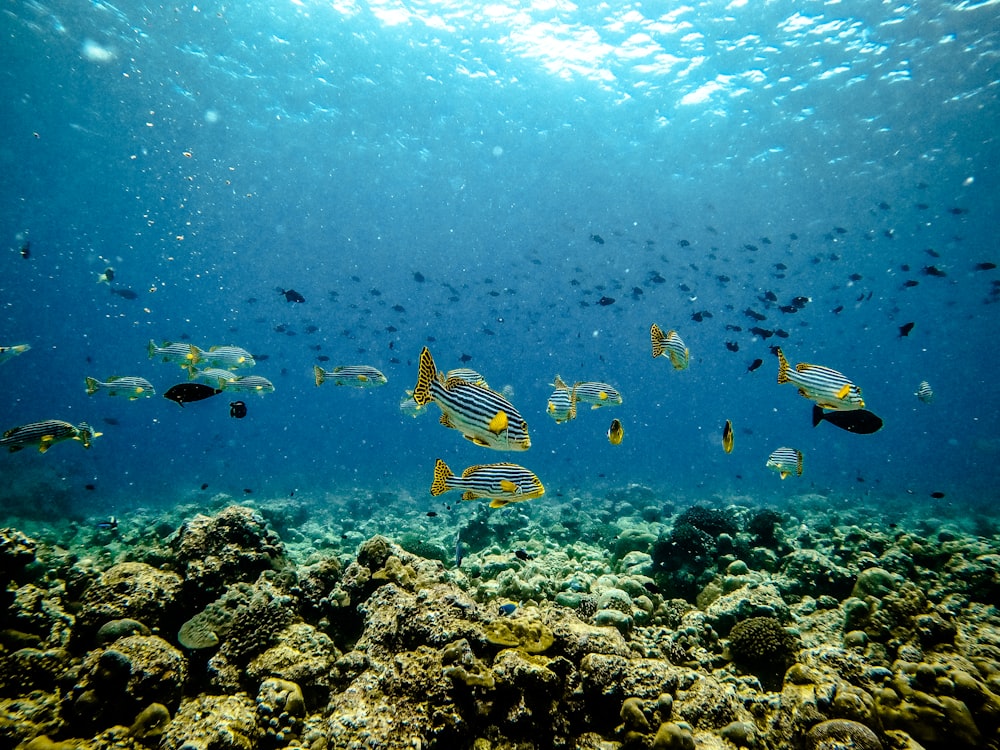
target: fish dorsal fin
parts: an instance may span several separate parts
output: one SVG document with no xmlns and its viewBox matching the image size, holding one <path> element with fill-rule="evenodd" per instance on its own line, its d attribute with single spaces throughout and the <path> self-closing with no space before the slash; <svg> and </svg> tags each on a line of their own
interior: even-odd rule
<svg viewBox="0 0 1000 750">
<path fill-rule="evenodd" d="M 564 382 L 557 373 L 554 380 L 553 387 L 560 390 L 569 390 L 569 386 Z"/>
<path fill-rule="evenodd" d="M 482 465 L 474 465 L 466 468 L 462 473 L 462 477 L 465 478 L 469 476 L 473 473 L 485 467 Z"/>
<path fill-rule="evenodd" d="M 488 427 L 489 431 L 498 435 L 509 427 L 509 421 L 506 412 L 499 410 L 490 421 Z"/>
<path fill-rule="evenodd" d="M 795 367 L 796 372 L 804 372 L 817 366 L 811 364 L 805 363 L 798 363 Z"/>
</svg>

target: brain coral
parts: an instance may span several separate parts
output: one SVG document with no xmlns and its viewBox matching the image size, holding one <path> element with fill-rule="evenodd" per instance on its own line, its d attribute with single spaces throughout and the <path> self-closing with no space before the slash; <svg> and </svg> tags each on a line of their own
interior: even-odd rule
<svg viewBox="0 0 1000 750">
<path fill-rule="evenodd" d="M 786 631 L 778 619 L 771 617 L 752 617 L 737 623 L 730 632 L 730 652 L 735 661 L 754 666 L 789 661 L 793 655 L 798 643 L 797 639 Z"/>
<path fill-rule="evenodd" d="M 843 748 L 853 748 L 857 750 L 883 750 L 883 746 L 875 733 L 865 725 L 858 722 L 841 719 L 835 719 L 821 722 L 812 727 L 808 733 L 806 739 L 808 750 L 839 750 Z"/>
</svg>

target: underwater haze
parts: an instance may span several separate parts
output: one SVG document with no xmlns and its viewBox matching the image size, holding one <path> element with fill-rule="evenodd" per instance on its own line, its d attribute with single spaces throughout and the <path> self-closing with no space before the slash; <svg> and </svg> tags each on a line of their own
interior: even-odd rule
<svg viewBox="0 0 1000 750">
<path fill-rule="evenodd" d="M 680 504 L 725 503 L 736 497 L 785 508 L 806 492 L 847 507 L 862 498 L 957 517 L 996 506 L 1000 459 L 995 335 L 1000 285 L 996 236 L 1000 50 L 997 2 L 753 2 L 640 3 L 312 2 L 160 5 L 30 1 L 6 4 L 0 16 L 3 93 L 0 163 L 3 226 L 1 346 L 28 344 L 32 349 L 0 365 L 2 430 L 47 419 L 89 423 L 101 434 L 86 451 L 76 441 L 1 456 L 6 512 L 30 516 L 38 492 L 59 495 L 61 512 L 85 518 L 194 501 L 203 493 L 323 499 L 324 493 L 364 491 L 380 504 L 408 497 L 418 510 L 448 514 L 454 494 L 434 499 L 428 491 L 437 457 L 453 468 L 511 460 L 538 474 L 547 494 L 518 507 L 578 503 L 634 482 Z M 529 424 L 532 448 L 523 454 L 487 450 L 439 424 L 436 404 L 414 419 L 399 409 L 426 345 L 441 371 L 470 366 L 507 395 Z M 147 354 L 149 341 L 244 346 L 276 390 L 266 395 L 225 393 L 180 407 L 161 396 L 188 373 Z M 813 403 L 777 380 L 776 344 L 790 361 L 832 367 L 862 389 L 866 408 L 885 421 L 880 432 L 860 435 L 810 420 Z M 599 381 L 615 386 L 624 400 L 558 425 L 545 410 L 556 374 L 568 383 Z M 312 366 L 369 365 L 383 371 L 389 383 L 369 390 L 314 384 Z M 84 390 L 85 377 L 144 376 L 158 393 L 137 401 Z M 688 370 L 651 357 L 650 324 L 678 332 L 691 352 Z M 803 473 L 783 480 L 765 463 L 780 446 L 803 452 Z M 736 446 L 728 455 L 720 445 L 725 420 L 732 420 Z M 623 443 L 611 446 L 606 435 L 613 417 L 625 427 Z M 229 402 L 246 401 L 247 417 L 231 418 Z M 934 390 L 930 404 L 915 395 L 922 380 Z"/>
</svg>

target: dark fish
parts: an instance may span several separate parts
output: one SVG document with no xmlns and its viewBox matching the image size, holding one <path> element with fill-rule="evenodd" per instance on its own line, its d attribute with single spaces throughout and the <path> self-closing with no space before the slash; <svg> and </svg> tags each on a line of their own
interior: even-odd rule
<svg viewBox="0 0 1000 750">
<path fill-rule="evenodd" d="M 842 227 L 838 226 L 834 227 L 834 232 L 838 234 L 846 234 L 847 230 L 846 229 Z"/>
<path fill-rule="evenodd" d="M 925 203 L 918 203 L 914 206 L 919 210 L 926 210 L 929 208 L 929 204 Z"/>
<path fill-rule="evenodd" d="M 318 355 L 316 359 L 321 362 L 326 362 L 330 360 L 330 357 L 326 355 Z"/>
<path fill-rule="evenodd" d="M 766 316 L 748 307 L 744 312 L 744 315 L 756 321 L 762 321 L 766 319 Z"/>
<path fill-rule="evenodd" d="M 856 273 L 852 273 L 848 278 L 852 281 L 856 282 L 862 280 L 863 278 L 862 274 Z"/>
<path fill-rule="evenodd" d="M 615 299 L 607 296 L 603 296 L 598 300 L 598 304 L 602 306 L 608 306 L 614 304 Z"/>
<path fill-rule="evenodd" d="M 118 520 L 115 516 L 111 516 L 104 520 L 100 521 L 95 524 L 96 528 L 100 530 L 105 530 L 112 531 L 118 528 Z"/>
<path fill-rule="evenodd" d="M 832 411 L 826 412 L 817 405 L 813 405 L 812 420 L 814 428 L 822 421 L 827 421 L 843 430 L 857 434 L 871 434 L 880 430 L 883 425 L 883 420 L 872 412 L 863 409 L 848 411 Z"/>
<path fill-rule="evenodd" d="M 899 337 L 906 337 L 910 332 L 913 328 L 915 324 L 914 322 L 909 322 L 899 327 Z"/>
<path fill-rule="evenodd" d="M 292 289 L 286 290 L 278 288 L 278 293 L 284 296 L 287 302 L 298 303 L 305 303 L 305 298 L 299 293 Z"/>
<path fill-rule="evenodd" d="M 882 201 L 878 204 L 878 208 L 882 210 L 890 210 L 891 208 L 890 204 L 884 201 Z"/>
<path fill-rule="evenodd" d="M 241 419 L 247 416 L 247 407 L 244 401 L 235 401 L 230 403 L 230 415 L 232 418 Z"/>
<path fill-rule="evenodd" d="M 692 314 L 691 319 L 696 322 L 702 322 L 704 319 L 704 312 L 696 312 Z"/>
<path fill-rule="evenodd" d="M 797 296 L 792 299 L 791 304 L 795 306 L 800 309 L 804 308 L 808 303 L 812 301 L 810 297 L 802 296 Z"/>
<path fill-rule="evenodd" d="M 208 483 L 203 483 L 200 488 L 201 490 L 205 490 L 209 487 Z"/>
<path fill-rule="evenodd" d="M 19 251 L 22 258 L 26 259 L 30 258 L 31 251 L 30 250 L 31 245 L 30 241 L 26 241 L 22 243 Z"/>
<path fill-rule="evenodd" d="M 96 485 L 89 483 L 85 485 L 85 489 L 89 491 L 92 491 L 96 489 Z"/>
<path fill-rule="evenodd" d="M 425 281 L 424 275 L 418 271 L 414 271 L 413 274 L 413 278 L 415 282 L 421 283 Z"/>
<path fill-rule="evenodd" d="M 738 325 L 728 324 L 724 327 L 727 331 L 740 332 L 742 331 L 742 327 Z"/>
<path fill-rule="evenodd" d="M 968 209 L 957 207 L 953 207 L 946 210 L 953 215 L 958 216 L 963 215 L 968 213 Z"/>
<path fill-rule="evenodd" d="M 437 513 L 433 511 L 427 511 L 425 515 L 432 518 L 437 517 Z"/>
<path fill-rule="evenodd" d="M 745 244 L 744 247 L 746 250 L 754 252 L 758 251 L 759 249 L 756 245 L 750 244 Z"/>
<path fill-rule="evenodd" d="M 305 331 L 308 333 L 314 333 L 318 331 L 319 330 L 318 326 L 311 324 L 307 326 L 306 325 Z"/>
<path fill-rule="evenodd" d="M 782 313 L 789 314 L 798 313 L 799 308 L 793 305 L 783 305 L 778 308 Z"/>
<path fill-rule="evenodd" d="M 244 494 L 251 494 L 253 493 L 253 489 L 251 488 L 244 488 L 243 490 Z"/>
<path fill-rule="evenodd" d="M 455 556 L 454 560 L 456 568 L 460 568 L 464 555 L 463 545 L 460 534 L 456 534 L 455 551 Z"/>
<path fill-rule="evenodd" d="M 111 417 L 103 417 L 102 420 L 105 423 L 109 425 L 116 426 L 120 424 L 119 420 L 115 418 Z"/>
<path fill-rule="evenodd" d="M 934 498 L 935 499 L 941 499 L 945 497 L 945 493 L 939 491 L 935 491 L 935 492 L 930 493 L 930 497 Z"/>
<path fill-rule="evenodd" d="M 164 393 L 164 397 L 177 403 L 182 407 L 186 403 L 202 400 L 218 394 L 223 393 L 221 389 L 213 388 L 205 384 L 192 382 L 178 384 L 173 386 Z"/>
<path fill-rule="evenodd" d="M 682 239 L 678 241 L 678 245 L 681 247 L 686 247 L 690 246 L 691 243 L 686 239 Z"/>
<path fill-rule="evenodd" d="M 924 250 L 927 254 L 934 258 L 939 258 L 942 256 L 937 251 L 932 248 L 928 248 Z"/>
<path fill-rule="evenodd" d="M 995 269 L 998 266 L 992 262 L 982 262 L 974 265 L 974 270 L 979 271 L 983 271 Z"/>
<path fill-rule="evenodd" d="M 635 286 L 631 293 L 632 298 L 637 300 L 641 296 L 644 294 L 644 293 L 641 287 Z"/>
<path fill-rule="evenodd" d="M 781 329 L 774 329 L 774 335 L 780 338 L 789 338 L 789 333 Z"/>
<path fill-rule="evenodd" d="M 747 369 L 748 372 L 752 372 L 756 370 L 763 364 L 763 360 L 759 358 L 755 358 L 750 364 Z"/>
<path fill-rule="evenodd" d="M 838 314 L 843 311 L 844 307 L 843 305 L 839 305 L 831 310 L 832 313 L 837 314 Z"/>
<path fill-rule="evenodd" d="M 721 283 L 723 284 L 727 283 L 731 281 L 731 278 L 727 275 L 721 274 L 716 276 L 717 280 Z"/>
<path fill-rule="evenodd" d="M 739 345 L 735 342 L 727 341 L 725 344 L 727 349 L 732 352 L 739 352 Z"/>
<path fill-rule="evenodd" d="M 777 302 L 777 295 L 771 291 L 767 291 L 762 295 L 761 299 L 770 302 Z"/>
<path fill-rule="evenodd" d="M 598 234 L 590 234 L 589 237 L 590 240 L 600 245 L 605 244 L 605 240 Z"/>
<path fill-rule="evenodd" d="M 124 288 L 118 288 L 116 289 L 111 289 L 112 293 L 127 300 L 134 300 L 138 298 L 138 294 L 130 289 Z"/>
<path fill-rule="evenodd" d="M 908 280 L 903 283 L 903 287 L 907 288 L 911 288 L 916 286 L 919 285 L 919 282 L 915 280 Z"/>
<path fill-rule="evenodd" d="M 750 332 L 764 339 L 771 338 L 769 337 L 773 336 L 773 331 L 759 327 L 755 327 L 751 328 Z"/>
<path fill-rule="evenodd" d="M 786 264 L 782 263 L 779 262 L 774 264 L 775 269 L 781 271 L 787 270 L 787 268 Z M 795 239 L 794 235 L 792 238 Z"/>
<path fill-rule="evenodd" d="M 945 277 L 946 273 L 940 269 L 935 266 L 931 265 L 923 268 L 922 272 L 926 275 L 937 277 Z"/>
<path fill-rule="evenodd" d="M 524 549 L 516 549 L 514 555 L 519 559 L 523 561 L 528 561 L 534 559 L 534 556 L 530 554 Z"/>
<path fill-rule="evenodd" d="M 644 588 L 651 593 L 655 594 L 659 594 L 661 590 L 654 582 L 648 581 L 643 584 Z"/>
<path fill-rule="evenodd" d="M 472 356 L 471 356 L 464 353 L 459 358 L 462 363 L 466 363 L 472 360 Z"/>
</svg>

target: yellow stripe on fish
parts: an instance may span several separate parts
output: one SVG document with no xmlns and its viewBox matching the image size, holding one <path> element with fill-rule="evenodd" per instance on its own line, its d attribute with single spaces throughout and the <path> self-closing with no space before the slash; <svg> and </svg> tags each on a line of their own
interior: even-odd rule
<svg viewBox="0 0 1000 750">
<path fill-rule="evenodd" d="M 40 453 L 45 453 L 54 444 L 68 440 L 75 440 L 80 441 L 84 448 L 89 449 L 92 440 L 102 434 L 94 431 L 88 424 L 84 422 L 77 426 L 60 420 L 46 420 L 16 427 L 6 431 L 0 439 L 0 447 L 7 447 L 9 452 L 17 452 L 28 446 L 37 445 Z"/>
<path fill-rule="evenodd" d="M 130 400 L 136 400 L 142 397 L 150 397 L 155 395 L 155 389 L 149 381 L 141 377 L 129 376 L 115 376 L 103 382 L 88 376 L 85 381 L 87 394 L 92 395 L 100 390 L 105 390 L 109 396 L 124 395 Z"/>
<path fill-rule="evenodd" d="M 499 463 L 471 466 L 465 469 L 460 477 L 455 475 L 442 459 L 437 459 L 430 494 L 436 496 L 455 489 L 463 490 L 462 500 L 486 498 L 491 500 L 490 507 L 497 508 L 512 502 L 518 502 L 541 497 L 546 490 L 536 475 L 524 467 L 511 463 Z"/>
<path fill-rule="evenodd" d="M 778 472 L 781 479 L 783 480 L 794 473 L 798 476 L 802 476 L 803 466 L 803 456 L 801 452 L 795 449 L 786 447 L 782 447 L 774 451 L 769 457 L 765 466 Z"/>
<path fill-rule="evenodd" d="M 654 322 L 650 328 L 650 333 L 652 348 L 652 357 L 656 358 L 667 354 L 675 370 L 685 370 L 689 365 L 689 351 L 685 344 L 676 330 L 670 330 L 665 334 Z"/>
<path fill-rule="evenodd" d="M 330 372 L 318 366 L 314 366 L 314 379 L 317 387 L 328 381 L 340 386 L 349 386 L 361 388 L 372 388 L 387 384 L 387 377 L 376 368 L 365 365 L 358 365 L 354 366 L 339 366 Z"/>
<path fill-rule="evenodd" d="M 838 411 L 851 411 L 865 408 L 865 403 L 861 395 L 861 389 L 840 372 L 826 367 L 803 363 L 797 364 L 794 369 L 790 367 L 781 349 L 777 348 L 776 352 L 779 362 L 777 383 L 794 383 L 802 396 L 813 401 L 823 408 Z"/>
<path fill-rule="evenodd" d="M 413 400 L 421 407 L 433 401 L 442 411 L 440 421 L 444 426 L 458 430 L 464 437 L 477 445 L 497 450 L 525 451 L 531 446 L 527 423 L 520 414 L 504 396 L 487 388 L 473 384 L 459 378 L 450 378 L 444 381 L 440 378 L 429 350 L 424 346 L 419 359 L 418 379 L 413 391 Z"/>
</svg>

